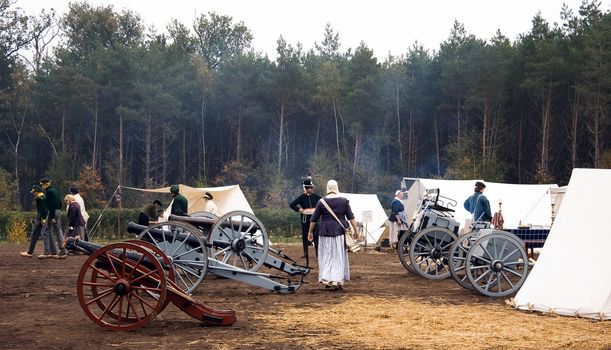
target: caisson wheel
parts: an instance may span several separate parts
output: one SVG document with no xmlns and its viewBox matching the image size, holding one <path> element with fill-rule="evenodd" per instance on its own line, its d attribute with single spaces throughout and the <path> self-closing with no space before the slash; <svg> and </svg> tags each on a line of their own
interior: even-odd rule
<svg viewBox="0 0 611 350">
<path fill-rule="evenodd" d="M 516 237 L 506 232 L 500 231 L 493 231 L 490 233 L 482 236 L 475 241 L 469 250 L 466 257 L 466 271 L 468 280 L 477 291 L 487 296 L 496 297 L 504 297 L 516 293 L 523 284 L 528 274 L 528 259 L 526 251 L 522 242 Z"/>
<path fill-rule="evenodd" d="M 429 227 L 417 233 L 412 240 L 409 249 L 409 256 L 412 268 L 420 275 L 426 278 L 435 280 L 444 279 L 450 277 L 449 265 L 448 264 L 450 247 L 456 239 L 456 235 L 447 229 L 438 227 Z"/>
</svg>

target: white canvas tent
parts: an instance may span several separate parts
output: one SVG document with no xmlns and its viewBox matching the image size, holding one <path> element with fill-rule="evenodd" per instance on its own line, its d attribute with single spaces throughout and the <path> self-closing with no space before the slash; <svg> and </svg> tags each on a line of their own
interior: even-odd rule
<svg viewBox="0 0 611 350">
<path fill-rule="evenodd" d="M 362 224 L 366 233 L 366 242 L 368 246 L 375 245 L 380 239 L 385 228 L 385 224 L 387 216 L 376 194 L 363 194 L 341 193 L 341 195 L 349 200 L 351 208 L 355 217 L 356 221 Z M 365 218 L 368 221 L 364 221 Z"/>
<path fill-rule="evenodd" d="M 198 188 L 188 186 L 180 184 L 180 193 L 188 199 L 188 215 L 199 211 L 203 211 L 205 203 L 203 196 L 206 192 L 210 192 L 214 196 L 214 201 L 218 208 L 217 216 L 220 216 L 231 211 L 239 210 L 254 213 L 239 186 L 240 185 L 234 185 L 218 187 Z M 147 192 L 170 194 L 170 187 L 165 187 L 153 189 L 143 189 L 123 186 L 123 188 Z M 164 218 L 167 219 L 171 206 L 171 202 L 164 213 Z"/>
<path fill-rule="evenodd" d="M 611 169 L 574 169 L 560 209 L 537 262 L 513 301 L 515 307 L 524 310 L 533 310 L 571 316 L 576 316 L 606 320 L 611 319 L 611 260 L 609 256 L 611 249 L 611 229 L 608 222 L 609 209 L 599 201 L 611 197 Z"/>
<path fill-rule="evenodd" d="M 489 200 L 492 213 L 499 211 L 499 200 L 502 200 L 502 212 L 506 228 L 516 228 L 521 224 L 536 227 L 550 227 L 552 214 L 550 189 L 557 188 L 557 184 L 532 185 L 485 182 L 487 186 L 484 193 Z M 454 216 L 463 228 L 467 219 L 471 219 L 472 215 L 463 207 L 464 201 L 473 193 L 475 181 L 484 181 L 480 179 L 466 180 L 451 180 L 408 178 L 404 178 L 401 186 L 409 191 L 405 206 L 408 217 L 412 217 L 418 205 L 422 201 L 424 192 L 428 189 L 440 189 L 440 195 L 454 200 L 456 205 L 452 206 L 445 202 L 445 206 L 455 209 Z"/>
</svg>

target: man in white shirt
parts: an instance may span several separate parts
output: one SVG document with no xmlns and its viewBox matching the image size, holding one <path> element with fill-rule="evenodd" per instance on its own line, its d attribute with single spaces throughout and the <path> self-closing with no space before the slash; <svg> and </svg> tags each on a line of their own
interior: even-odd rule
<svg viewBox="0 0 611 350">
<path fill-rule="evenodd" d="M 219 215 L 217 206 L 214 202 L 213 200 L 213 196 L 210 192 L 206 192 L 204 196 L 204 198 L 206 201 L 204 208 L 204 212 L 208 212 L 218 216 Z"/>
</svg>

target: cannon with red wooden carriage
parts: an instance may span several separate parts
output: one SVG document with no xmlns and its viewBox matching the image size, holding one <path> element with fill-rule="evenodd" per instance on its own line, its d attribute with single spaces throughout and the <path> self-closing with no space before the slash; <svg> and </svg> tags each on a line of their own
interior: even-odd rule
<svg viewBox="0 0 611 350">
<path fill-rule="evenodd" d="M 99 245 L 68 237 L 65 248 L 89 255 L 78 274 L 77 291 L 79 302 L 87 316 L 101 327 L 116 330 L 131 330 L 141 328 L 155 318 L 170 302 L 188 314 L 207 325 L 216 326 L 230 325 L 236 322 L 235 312 L 231 310 L 221 310 L 215 309 L 195 299 L 176 284 L 176 275 L 170 260 L 165 253 L 150 243 L 135 240 L 105 245 Z"/>
</svg>

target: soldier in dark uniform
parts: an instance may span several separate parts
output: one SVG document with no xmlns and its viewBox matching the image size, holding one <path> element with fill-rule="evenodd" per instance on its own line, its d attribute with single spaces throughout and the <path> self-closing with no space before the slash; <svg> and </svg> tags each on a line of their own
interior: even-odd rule
<svg viewBox="0 0 611 350">
<path fill-rule="evenodd" d="M 314 209 L 321 198 L 320 196 L 314 193 L 314 186 L 311 178 L 309 176 L 302 181 L 303 192 L 305 192 L 299 196 L 290 204 L 290 208 L 301 214 L 300 216 L 302 232 L 302 241 L 304 254 L 301 258 L 308 258 L 308 247 L 311 243 L 308 239 L 308 233 L 310 222 L 309 222 Z M 318 235 L 315 230 L 314 238 L 315 252 L 318 257 Z"/>
<path fill-rule="evenodd" d="M 61 226 L 61 213 L 62 201 L 59 193 L 51 184 L 51 180 L 48 178 L 44 178 L 40 180 L 40 186 L 45 192 L 45 203 L 47 211 L 47 223 L 45 232 L 49 236 L 50 248 L 50 257 L 62 259 L 66 258 L 67 252 L 64 246 L 64 238 Z M 59 247 L 58 252 L 56 249 L 55 243 Z"/>
<path fill-rule="evenodd" d="M 187 198 L 180 194 L 179 193 L 180 189 L 179 185 L 172 185 L 170 188 L 170 192 L 174 195 L 172 204 L 171 209 L 171 215 L 186 216 L 188 215 L 188 202 Z"/>
<path fill-rule="evenodd" d="M 34 252 L 35 247 L 38 240 L 41 236 L 45 227 L 46 223 L 47 210 L 45 205 L 45 201 L 44 190 L 38 185 L 33 185 L 31 192 L 34 194 L 37 213 L 34 229 L 31 236 L 29 246 L 27 252 L 21 252 L 20 255 L 24 257 L 32 257 Z M 47 235 L 43 235 L 44 243 L 44 252 L 41 256 L 45 257 L 50 256 L 50 245 L 49 240 Z"/>
</svg>

